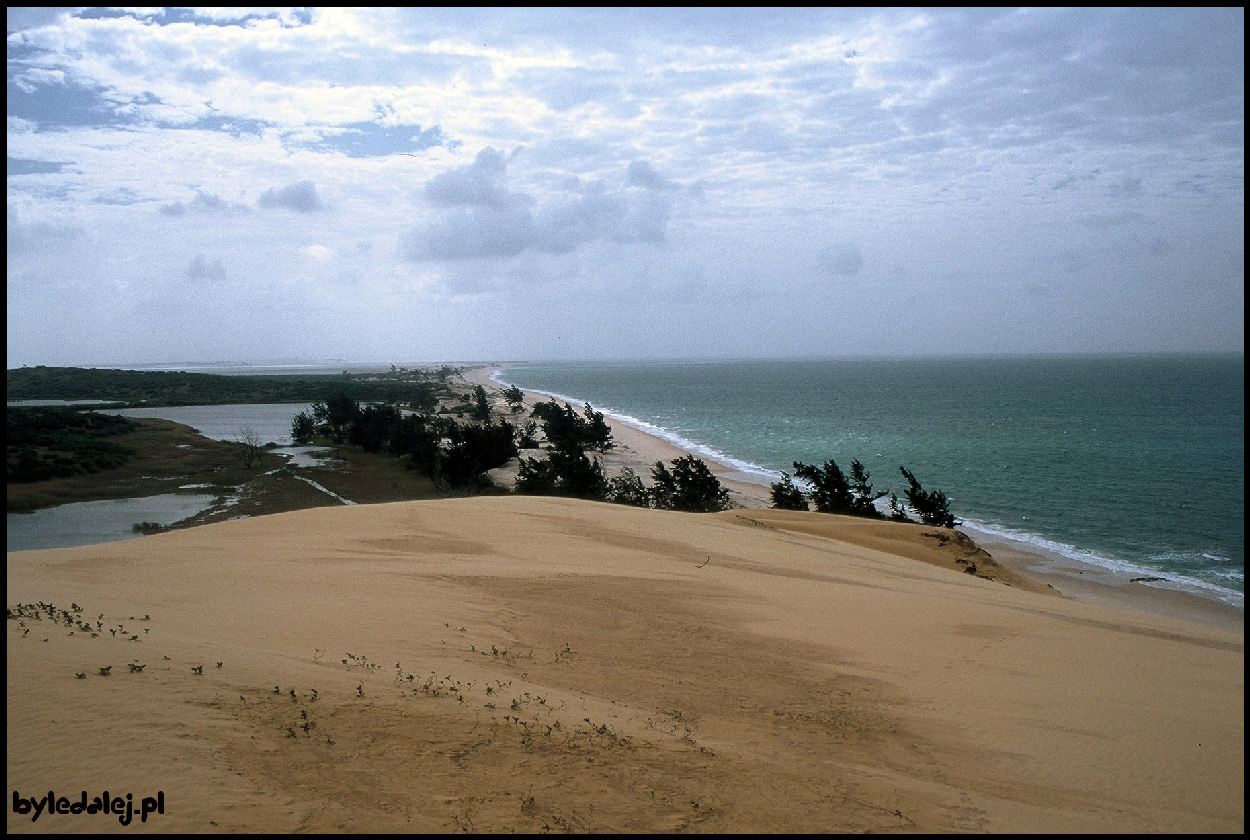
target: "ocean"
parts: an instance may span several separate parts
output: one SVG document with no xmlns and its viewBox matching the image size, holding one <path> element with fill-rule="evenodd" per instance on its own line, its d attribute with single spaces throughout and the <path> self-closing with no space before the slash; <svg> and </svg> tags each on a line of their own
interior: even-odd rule
<svg viewBox="0 0 1250 840">
<path fill-rule="evenodd" d="M 865 464 L 875 489 L 904 493 L 903 465 L 929 490 L 943 490 L 963 529 L 1112 571 L 1164 579 L 1159 585 L 1188 590 L 1244 608 L 1244 355 L 1184 355 L 654 362 L 518 363 L 501 368 L 495 380 L 574 402 L 587 402 L 613 420 L 643 428 L 767 485 L 798 461 L 819 465 L 833 459 L 848 473 L 853 459 Z"/>
</svg>

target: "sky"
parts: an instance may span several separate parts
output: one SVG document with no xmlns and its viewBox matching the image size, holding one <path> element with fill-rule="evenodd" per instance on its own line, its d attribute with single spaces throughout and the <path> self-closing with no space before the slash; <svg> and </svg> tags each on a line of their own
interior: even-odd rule
<svg viewBox="0 0 1250 840">
<path fill-rule="evenodd" d="M 1244 351 L 1244 9 L 679 9 L 8 8 L 7 187 L 8 366 L 322 361 L 355 363 Z"/>
</svg>

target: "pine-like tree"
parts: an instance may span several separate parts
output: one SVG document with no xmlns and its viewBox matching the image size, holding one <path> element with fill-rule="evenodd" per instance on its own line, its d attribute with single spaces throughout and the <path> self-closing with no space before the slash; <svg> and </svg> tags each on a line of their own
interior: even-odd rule
<svg viewBox="0 0 1250 840">
<path fill-rule="evenodd" d="M 806 511 L 810 510 L 806 496 L 793 482 L 789 473 L 782 472 L 782 481 L 770 484 L 770 493 L 772 501 L 772 507 L 778 509 Z"/>
<path fill-rule="evenodd" d="M 794 462 L 795 476 L 806 481 L 812 488 L 808 494 L 815 506 L 816 511 L 824 513 L 847 514 L 852 513 L 853 501 L 850 484 L 834 460 L 828 460 L 820 467 Z"/>
<path fill-rule="evenodd" d="M 922 524 L 946 527 L 955 527 L 956 521 L 949 508 L 949 501 L 942 491 L 925 491 L 910 471 L 900 465 L 900 470 L 909 485 L 905 495 L 911 507 L 920 516 Z"/>
</svg>

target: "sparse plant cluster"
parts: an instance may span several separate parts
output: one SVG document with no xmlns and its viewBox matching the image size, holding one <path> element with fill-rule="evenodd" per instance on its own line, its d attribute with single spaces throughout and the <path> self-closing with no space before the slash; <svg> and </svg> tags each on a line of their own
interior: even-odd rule
<svg viewBox="0 0 1250 840">
<path fill-rule="evenodd" d="M 285 692 L 295 705 L 298 715 L 297 719 L 282 727 L 287 738 L 300 738 L 299 732 L 303 732 L 303 737 L 310 738 L 317 727 L 317 722 L 310 713 L 310 708 L 318 699 L 318 691 L 314 688 L 309 689 L 307 695 L 299 694 L 293 687 Z M 240 695 L 239 700 L 245 707 L 250 708 L 259 704 L 259 700 L 251 701 L 244 695 Z M 285 722 L 291 720 L 286 709 L 276 713 L 277 719 Z M 272 688 L 272 694 L 281 696 L 284 692 L 278 684 Z M 327 734 L 325 743 L 332 745 L 336 742 Z"/>
<path fill-rule="evenodd" d="M 105 613 L 99 613 L 94 621 L 83 616 L 83 608 L 74 602 L 68 610 L 43 602 L 38 602 L 33 604 L 20 604 L 7 609 L 7 618 L 18 622 L 19 626 L 24 629 L 23 636 L 28 635 L 29 629 L 26 625 L 26 620 L 47 621 L 70 628 L 68 635 L 73 636 L 77 632 L 85 633 L 94 638 L 102 636 L 106 630 L 114 638 L 120 634 L 123 639 L 127 638 L 131 641 L 139 641 L 139 633 L 129 633 L 124 624 L 104 626 Z M 146 615 L 139 619 L 130 616 L 130 621 L 150 622 L 150 615 Z M 150 628 L 144 627 L 144 634 L 150 633 Z"/>
<path fill-rule="evenodd" d="M 853 460 L 849 478 L 832 459 L 819 467 L 794 461 L 794 476 L 805 482 L 808 489 L 801 489 L 786 472 L 782 472 L 783 479 L 770 486 L 772 505 L 776 509 L 809 510 L 814 506 L 816 512 L 842 514 L 872 518 L 887 518 L 876 506 L 877 500 L 887 495 L 887 491 L 874 491 L 868 471 L 859 460 Z M 953 528 L 957 523 L 949 508 L 949 501 L 942 491 L 926 491 L 907 468 L 900 466 L 900 471 L 908 483 L 905 495 L 908 505 L 923 524 Z M 889 492 L 890 500 L 888 518 L 899 521 L 911 521 L 906 508 L 893 492 Z"/>
<path fill-rule="evenodd" d="M 344 659 L 340 660 L 349 670 L 353 667 L 358 667 L 370 671 L 380 670 L 381 666 L 375 662 L 370 662 L 366 656 L 357 656 L 347 652 Z"/>
<path fill-rule="evenodd" d="M 88 637 L 94 639 L 103 637 L 107 631 L 108 637 L 131 642 L 140 642 L 150 631 L 150 627 L 144 626 L 142 634 L 130 632 L 124 623 L 105 625 L 105 613 L 98 613 L 94 620 L 84 614 L 84 607 L 72 602 L 70 609 L 58 608 L 52 603 L 42 602 L 22 603 L 6 608 L 6 618 L 17 623 L 21 639 L 29 638 L 32 626 L 28 626 L 28 622 L 68 628 L 68 636 Z M 147 665 L 133 658 L 127 665 L 128 672 L 134 674 L 142 673 Z M 98 666 L 95 672 L 100 676 L 107 677 L 112 673 L 113 665 Z M 150 622 L 151 616 L 146 614 L 141 617 L 129 616 L 129 621 Z M 78 671 L 73 675 L 77 679 L 87 679 L 87 671 Z M 42 640 L 46 642 L 50 639 L 45 635 Z"/>
</svg>

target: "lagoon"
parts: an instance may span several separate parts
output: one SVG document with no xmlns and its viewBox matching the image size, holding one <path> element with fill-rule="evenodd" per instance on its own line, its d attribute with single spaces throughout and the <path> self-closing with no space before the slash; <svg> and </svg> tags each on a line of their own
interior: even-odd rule
<svg viewBox="0 0 1250 840">
<path fill-rule="evenodd" d="M 216 496 L 200 493 L 174 493 L 138 498 L 73 503 L 24 514 L 7 514 L 7 551 L 72 547 L 137 538 L 132 525 L 141 522 L 152 522 L 167 526 L 203 511 L 211 506 Z M 311 403 L 293 404 L 253 404 L 158 407 L 105 410 L 101 412 L 136 418 L 151 418 L 168 420 L 192 427 L 206 437 L 223 441 L 237 441 L 243 428 L 251 428 L 264 442 L 277 444 L 290 459 L 287 463 L 295 467 L 312 467 L 321 463 L 318 456 L 334 451 L 326 447 L 291 446 L 291 422 L 298 413 L 311 410 Z"/>
<path fill-rule="evenodd" d="M 165 419 L 192 427 L 208 438 L 223 441 L 234 441 L 239 439 L 244 428 L 252 429 L 266 443 L 270 442 L 283 446 L 292 444 L 291 423 L 300 412 L 312 412 L 311 403 L 271 403 L 262 404 L 205 405 L 118 409 L 101 412 L 128 417 Z"/>
<path fill-rule="evenodd" d="M 167 526 L 208 509 L 217 498 L 214 494 L 196 493 L 170 493 L 140 498 L 103 500 L 67 504 L 23 514 L 7 514 L 6 529 L 7 551 L 73 547 L 138 538 L 142 535 L 133 530 L 134 524 L 146 522 Z"/>
</svg>

